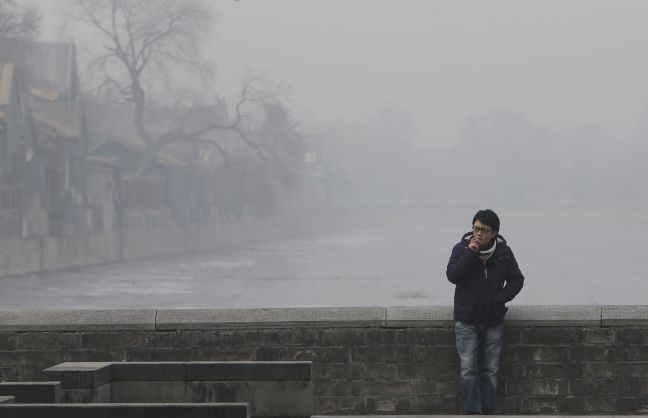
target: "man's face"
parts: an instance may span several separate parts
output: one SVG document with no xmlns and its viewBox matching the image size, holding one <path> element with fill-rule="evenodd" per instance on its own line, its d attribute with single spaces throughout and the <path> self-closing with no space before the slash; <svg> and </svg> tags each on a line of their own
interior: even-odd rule
<svg viewBox="0 0 648 418">
<path fill-rule="evenodd" d="M 495 237 L 498 231 L 494 231 L 490 226 L 483 224 L 477 219 L 473 225 L 473 235 L 478 242 L 480 246 L 484 246 L 491 243 L 491 242 Z"/>
</svg>

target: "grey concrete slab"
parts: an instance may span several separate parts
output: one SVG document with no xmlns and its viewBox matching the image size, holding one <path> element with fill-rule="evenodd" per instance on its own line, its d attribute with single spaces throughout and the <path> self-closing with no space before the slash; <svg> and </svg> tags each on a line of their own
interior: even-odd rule
<svg viewBox="0 0 648 418">
<path fill-rule="evenodd" d="M 187 362 L 114 362 L 112 365 L 112 381 L 182 381 L 186 380 L 187 376 L 186 368 Z"/>
<path fill-rule="evenodd" d="M 249 418 L 249 407 L 247 403 L 134 403 L 127 404 L 112 403 L 99 403 L 93 404 L 0 404 L 0 416 L 14 418 L 84 418 L 88 417 L 99 418 L 123 418 L 127 417 L 148 418 L 174 418 L 181 417 L 204 418 Z"/>
<path fill-rule="evenodd" d="M 60 381 L 63 389 L 95 388 L 107 383 L 112 379 L 111 370 L 111 363 L 107 362 L 65 362 L 41 371 L 41 380 Z"/>
<path fill-rule="evenodd" d="M 107 383 L 98 387 L 90 388 L 62 389 L 62 403 L 112 403 L 112 387 L 111 383 Z"/>
<path fill-rule="evenodd" d="M 285 380 L 305 380 L 309 381 L 312 377 L 312 362 L 308 361 L 302 361 L 296 362 L 288 361 L 266 362 L 239 362 L 234 361 L 230 362 L 191 362 L 187 363 L 187 380 L 216 380 L 220 381 L 239 380 L 274 380 L 278 381 Z"/>
<path fill-rule="evenodd" d="M 328 308 L 285 308 L 251 309 L 199 310 L 158 310 L 156 325 L 156 329 L 161 330 L 192 329 L 255 328 L 291 328 L 300 327 L 304 328 L 321 327 L 381 327 L 385 325 L 386 311 L 385 307 L 332 307 Z"/>
<path fill-rule="evenodd" d="M 517 306 L 510 306 L 505 318 L 505 324 L 515 326 L 600 326 L 601 322 L 601 307 L 594 305 L 539 305 Z"/>
<path fill-rule="evenodd" d="M 616 305 L 612 306 L 602 306 L 602 326 L 606 327 L 615 326 L 648 326 L 648 305 Z"/>
<path fill-rule="evenodd" d="M 453 306 L 396 306 L 394 307 L 387 307 L 386 316 L 386 327 L 414 327 L 447 326 L 453 323 Z"/>
<path fill-rule="evenodd" d="M 16 403 L 57 403 L 61 401 L 61 384 L 57 381 L 49 381 L 45 382 L 0 382 L 0 396 L 13 396 Z"/>
<path fill-rule="evenodd" d="M 155 403 L 172 402 L 176 403 L 187 402 L 238 402 L 249 401 L 246 399 L 205 399 L 205 398 L 193 400 L 187 398 L 187 382 L 183 381 L 113 381 L 111 388 L 112 401 L 120 403 Z"/>
<path fill-rule="evenodd" d="M 0 396 L 0 404 L 9 404 L 14 403 L 15 397 L 13 396 Z"/>
<path fill-rule="evenodd" d="M 250 414 L 254 417 L 311 417 L 313 410 L 313 394 L 312 385 L 303 381 L 284 381 L 280 382 L 266 381 L 251 382 L 247 381 L 236 381 L 222 382 L 201 381 L 199 382 L 187 382 L 186 389 L 187 400 L 192 402 L 221 400 L 229 402 L 247 401 L 250 405 Z"/>
<path fill-rule="evenodd" d="M 0 331 L 57 331 L 116 330 L 153 330 L 155 326 L 155 310 L 54 310 L 50 311 L 0 311 Z"/>
</svg>

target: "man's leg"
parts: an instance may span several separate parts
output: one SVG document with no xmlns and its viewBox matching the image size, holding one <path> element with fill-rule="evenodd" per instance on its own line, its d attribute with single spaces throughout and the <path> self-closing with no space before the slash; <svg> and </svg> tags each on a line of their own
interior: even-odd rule
<svg viewBox="0 0 648 418">
<path fill-rule="evenodd" d="M 479 388 L 478 367 L 479 341 L 478 328 L 475 326 L 456 321 L 455 326 L 456 346 L 459 357 L 460 369 L 460 373 L 459 377 L 463 398 L 464 408 L 464 412 L 468 414 L 482 414 Z"/>
<path fill-rule="evenodd" d="M 484 414 L 492 414 L 494 411 L 497 386 L 500 364 L 500 358 L 503 339 L 503 325 L 484 329 L 484 334 L 480 345 L 479 354 L 480 359 L 479 364 L 479 382 L 481 397 L 481 409 Z"/>
</svg>

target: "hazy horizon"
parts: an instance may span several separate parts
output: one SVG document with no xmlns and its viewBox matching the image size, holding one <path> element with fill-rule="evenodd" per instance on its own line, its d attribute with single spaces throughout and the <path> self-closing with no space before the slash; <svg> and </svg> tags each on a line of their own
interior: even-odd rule
<svg viewBox="0 0 648 418">
<path fill-rule="evenodd" d="M 648 57 L 643 53 L 648 33 L 648 3 L 640 1 L 524 1 L 501 0 L 485 2 L 461 1 L 328 0 L 324 1 L 275 0 L 271 2 L 256 0 L 210 2 L 216 18 L 211 36 L 205 44 L 205 53 L 217 66 L 217 89 L 233 97 L 240 85 L 240 76 L 245 70 L 265 71 L 269 79 L 291 85 L 291 107 L 306 129 L 323 120 L 368 120 L 387 105 L 410 115 L 418 133 L 417 143 L 443 147 L 455 140 L 461 127 L 470 118 L 490 111 L 510 111 L 522 114 L 532 123 L 556 130 L 576 129 L 585 126 L 597 126 L 617 137 L 625 137 L 648 117 L 648 89 L 644 81 L 648 68 Z M 42 39 L 70 39 L 58 30 L 62 17 L 54 3 L 31 0 L 46 13 Z"/>
</svg>

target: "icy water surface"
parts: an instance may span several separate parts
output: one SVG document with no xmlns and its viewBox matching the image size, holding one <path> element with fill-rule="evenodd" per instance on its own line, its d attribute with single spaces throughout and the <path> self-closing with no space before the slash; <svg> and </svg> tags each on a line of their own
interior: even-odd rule
<svg viewBox="0 0 648 418">
<path fill-rule="evenodd" d="M 104 265 L 48 274 L 0 278 L 0 310 L 32 309 L 220 308 L 346 306 L 446 305 L 452 304 L 453 285 L 445 279 L 445 268 L 451 248 L 469 228 L 473 213 L 472 209 L 418 208 L 390 211 L 371 226 L 319 235 L 258 243 L 238 248 L 223 249 L 218 253 Z M 644 241 L 648 233 L 648 220 L 643 209 L 578 209 L 562 210 L 537 208 L 498 210 L 502 221 L 501 231 L 513 249 L 526 279 L 525 287 L 513 304 L 645 304 L 647 295 L 648 249 Z"/>
</svg>

